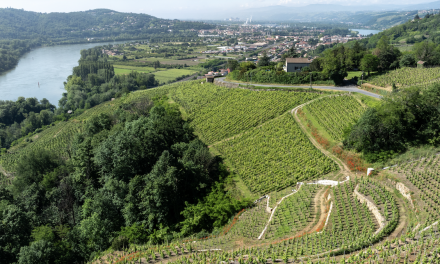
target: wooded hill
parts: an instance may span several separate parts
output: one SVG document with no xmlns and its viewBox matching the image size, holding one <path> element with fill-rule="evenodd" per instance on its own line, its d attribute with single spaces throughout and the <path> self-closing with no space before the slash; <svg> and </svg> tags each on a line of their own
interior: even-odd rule
<svg viewBox="0 0 440 264">
<path fill-rule="evenodd" d="M 440 22 L 440 14 L 428 14 L 424 17 L 419 17 L 417 14 L 415 17 L 411 17 L 409 21 L 401 25 L 395 26 L 383 31 L 378 34 L 371 37 L 368 42 L 371 43 L 377 43 L 379 39 L 383 36 L 387 36 L 393 44 L 412 44 L 426 40 L 432 41 L 438 45 L 440 42 L 440 33 L 438 30 L 438 26 Z"/>
<path fill-rule="evenodd" d="M 161 19 L 146 14 L 124 13 L 106 9 L 99 9 L 80 12 L 62 13 L 41 13 L 8 8 L 0 10 L 0 39 L 36 39 L 58 41 L 89 38 L 102 38 L 123 36 L 130 37 L 141 37 L 147 34 L 166 32 L 170 30 L 176 31 L 190 29 L 212 29 L 213 25 L 200 22 L 186 22 L 175 20 Z"/>
</svg>

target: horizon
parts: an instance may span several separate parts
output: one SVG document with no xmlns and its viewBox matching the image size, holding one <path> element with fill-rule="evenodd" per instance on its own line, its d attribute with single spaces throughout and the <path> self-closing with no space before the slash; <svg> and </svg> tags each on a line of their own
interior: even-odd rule
<svg viewBox="0 0 440 264">
<path fill-rule="evenodd" d="M 235 17 L 239 12 L 243 12 L 257 8 L 281 6 L 290 7 L 303 7 L 313 5 L 331 5 L 348 7 L 375 6 L 388 6 L 393 5 L 402 7 L 420 4 L 434 3 L 439 1 L 413 1 L 407 0 L 399 1 L 395 0 L 391 1 L 383 2 L 376 0 L 365 1 L 357 0 L 353 1 L 345 0 L 318 0 L 306 1 L 284 0 L 261 0 L 250 2 L 247 0 L 226 0 L 222 2 L 224 6 L 213 3 L 207 3 L 201 0 L 188 1 L 168 0 L 159 4 L 150 4 L 144 6 L 139 0 L 128 0 L 123 3 L 119 1 L 107 1 L 99 0 L 91 2 L 83 0 L 79 0 L 74 3 L 68 2 L 69 3 L 50 0 L 43 0 L 36 2 L 28 0 L 18 0 L 11 3 L 0 3 L 0 8 L 11 8 L 44 13 L 65 13 L 87 11 L 97 9 L 110 9 L 119 12 L 146 14 L 165 19 L 195 19 L 206 20 L 206 16 L 205 11 L 215 9 L 217 14 L 221 12 L 228 12 Z M 229 10 L 234 3 L 236 5 L 234 11 Z"/>
</svg>

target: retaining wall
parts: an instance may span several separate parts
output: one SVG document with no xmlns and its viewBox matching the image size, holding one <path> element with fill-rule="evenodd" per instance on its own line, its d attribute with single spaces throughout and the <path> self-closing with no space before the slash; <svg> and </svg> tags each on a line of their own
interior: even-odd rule
<svg viewBox="0 0 440 264">
<path fill-rule="evenodd" d="M 399 183 L 396 184 L 396 188 L 405 198 L 409 200 L 413 208 L 414 208 L 414 205 L 411 196 L 409 188 L 404 185 L 404 184 L 399 182 Z"/>
<path fill-rule="evenodd" d="M 381 214 L 379 210 L 376 206 L 375 204 L 370 201 L 363 195 L 358 192 L 359 185 L 357 185 L 354 191 L 354 193 L 358 199 L 361 203 L 366 203 L 368 208 L 373 214 L 378 222 L 380 227 L 379 228 L 375 233 L 376 234 L 377 234 L 384 228 L 386 221 L 384 217 Z"/>
</svg>

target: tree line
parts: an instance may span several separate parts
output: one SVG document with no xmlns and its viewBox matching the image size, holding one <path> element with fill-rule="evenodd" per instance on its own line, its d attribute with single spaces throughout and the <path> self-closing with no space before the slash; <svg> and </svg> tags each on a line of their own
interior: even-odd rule
<svg viewBox="0 0 440 264">
<path fill-rule="evenodd" d="M 54 120 L 54 116 L 55 106 L 49 103 L 48 99 L 43 99 L 40 101 L 35 98 L 28 98 L 20 97 L 15 101 L 4 101 L 0 100 L 0 148 L 3 152 L 12 145 L 14 141 L 38 129 L 51 124 Z"/>
</svg>

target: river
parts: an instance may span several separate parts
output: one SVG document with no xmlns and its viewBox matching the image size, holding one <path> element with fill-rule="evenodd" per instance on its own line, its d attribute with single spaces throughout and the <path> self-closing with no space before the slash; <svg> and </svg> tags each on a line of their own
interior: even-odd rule
<svg viewBox="0 0 440 264">
<path fill-rule="evenodd" d="M 11 100 L 15 101 L 19 96 L 28 97 L 35 97 L 40 100 L 44 98 L 48 99 L 51 103 L 58 107 L 58 102 L 61 97 L 63 92 L 65 92 L 63 83 L 72 72 L 73 67 L 77 66 L 81 50 L 103 45 L 112 44 L 118 44 L 130 42 L 131 41 L 119 41 L 115 42 L 90 43 L 67 45 L 60 45 L 47 47 L 43 47 L 35 49 L 21 57 L 18 64 L 15 68 L 0 75 L 0 100 Z"/>
<path fill-rule="evenodd" d="M 375 30 L 359 29 L 349 29 L 352 31 L 358 31 L 360 35 L 365 36 L 367 36 L 371 34 L 377 34 L 382 31 L 380 30 Z"/>
</svg>

